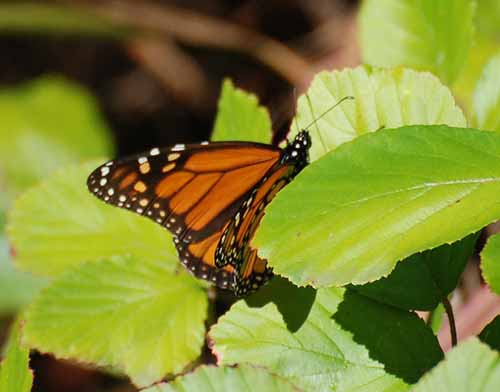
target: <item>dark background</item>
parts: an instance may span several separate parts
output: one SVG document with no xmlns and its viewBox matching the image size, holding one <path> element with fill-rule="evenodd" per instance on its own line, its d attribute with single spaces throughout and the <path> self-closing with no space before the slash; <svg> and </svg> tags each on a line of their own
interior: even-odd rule
<svg viewBox="0 0 500 392">
<path fill-rule="evenodd" d="M 61 75 L 85 85 L 97 98 L 115 137 L 119 155 L 140 151 L 152 145 L 163 145 L 207 139 L 211 131 L 221 84 L 224 77 L 230 77 L 237 86 L 257 94 L 262 104 L 268 107 L 271 112 L 275 131 L 283 128 L 293 113 L 294 94 L 302 92 L 316 71 L 358 65 L 359 57 L 355 33 L 355 17 L 358 1 L 350 0 L 224 0 L 144 1 L 125 1 L 85 1 L 55 2 L 97 11 L 106 16 L 103 21 L 123 20 L 121 16 L 108 18 L 109 14 L 127 15 L 124 29 L 135 29 L 131 39 L 121 39 L 52 32 L 8 32 L 0 35 L 0 84 L 15 84 L 47 73 Z M 276 66 L 271 67 L 255 55 L 267 42 L 280 44 L 304 63 L 296 66 L 287 56 L 276 51 L 271 55 Z M 207 34 L 201 33 L 203 42 L 186 36 L 192 27 L 211 30 Z M 193 21 L 193 26 L 177 14 L 180 9 Z M 236 34 L 223 34 L 230 27 Z M 165 33 L 164 26 L 175 31 Z M 245 47 L 238 47 L 239 40 Z"/>
</svg>

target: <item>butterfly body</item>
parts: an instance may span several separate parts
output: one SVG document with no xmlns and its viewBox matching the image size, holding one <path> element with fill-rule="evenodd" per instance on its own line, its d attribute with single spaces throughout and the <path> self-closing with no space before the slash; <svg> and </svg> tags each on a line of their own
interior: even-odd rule
<svg viewBox="0 0 500 392">
<path fill-rule="evenodd" d="M 172 232 L 181 263 L 194 275 L 214 283 L 219 287 L 232 290 L 239 296 L 255 290 L 272 276 L 272 271 L 250 246 L 250 242 L 264 213 L 264 208 L 272 199 L 308 162 L 308 152 L 311 142 L 307 132 L 303 131 L 282 150 L 265 144 L 242 142 L 219 142 L 188 145 L 178 145 L 162 149 L 155 148 L 146 153 L 109 162 L 96 169 L 89 177 L 87 183 L 89 190 L 97 197 L 110 204 L 130 210 L 149 218 Z"/>
</svg>

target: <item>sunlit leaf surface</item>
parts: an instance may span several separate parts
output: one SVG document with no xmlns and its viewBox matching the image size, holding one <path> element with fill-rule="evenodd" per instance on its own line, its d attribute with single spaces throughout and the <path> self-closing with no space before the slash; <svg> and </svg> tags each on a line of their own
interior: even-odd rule
<svg viewBox="0 0 500 392">
<path fill-rule="evenodd" d="M 296 115 L 289 139 L 300 129 L 306 128 L 311 132 L 312 146 L 310 151 L 311 161 L 315 160 L 342 144 L 368 132 L 376 131 L 382 128 L 395 128 L 406 125 L 423 124 L 444 124 L 461 127 L 465 126 L 466 122 L 462 111 L 455 103 L 449 89 L 430 73 L 401 68 L 392 70 L 370 69 L 362 67 L 351 69 L 319 73 L 314 79 L 306 94 L 299 97 Z M 355 97 L 350 100 L 345 100 L 333 109 L 331 108 L 344 97 Z"/>
<path fill-rule="evenodd" d="M 111 259 L 77 265 L 59 277 L 38 296 L 27 312 L 25 330 L 25 340 L 31 346 L 43 352 L 50 352 L 57 357 L 71 359 L 102 366 L 113 366 L 128 375 L 136 385 L 145 386 L 160 380 L 167 374 L 180 372 L 200 354 L 204 340 L 207 300 L 205 291 L 186 273 L 173 274 L 168 265 L 137 258 L 116 257 Z"/>
<path fill-rule="evenodd" d="M 265 143 L 270 143 L 272 134 L 270 115 L 265 107 L 259 106 L 257 97 L 249 93 L 235 87 L 229 79 L 226 79 L 223 84 L 221 94 L 218 105 L 218 110 L 212 137 L 212 141 L 233 141 L 237 140 L 258 142 Z"/>
<path fill-rule="evenodd" d="M 321 287 L 351 283 L 362 284 L 388 274 L 397 262 L 415 253 L 456 241 L 500 218 L 500 205 L 497 198 L 500 193 L 500 135 L 492 132 L 442 126 L 411 126 L 368 134 L 342 146 L 304 169 L 271 203 L 253 242 L 262 257 L 267 258 L 275 272 L 288 278 L 296 284 Z"/>
</svg>

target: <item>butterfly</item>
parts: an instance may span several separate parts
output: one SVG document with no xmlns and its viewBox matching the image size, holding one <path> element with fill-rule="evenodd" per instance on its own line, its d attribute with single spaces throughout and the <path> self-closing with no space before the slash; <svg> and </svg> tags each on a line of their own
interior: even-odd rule
<svg viewBox="0 0 500 392">
<path fill-rule="evenodd" d="M 308 132 L 303 130 L 282 149 L 265 144 L 246 142 L 203 142 L 199 144 L 179 144 L 165 148 L 154 148 L 147 152 L 107 162 L 93 171 L 87 179 L 88 190 L 104 202 L 129 210 L 153 220 L 171 232 L 181 263 L 195 276 L 214 283 L 220 288 L 232 290 L 239 297 L 256 290 L 272 277 L 272 270 L 249 244 L 264 214 L 265 207 L 283 187 L 287 184 L 308 164 L 311 139 Z"/>
</svg>

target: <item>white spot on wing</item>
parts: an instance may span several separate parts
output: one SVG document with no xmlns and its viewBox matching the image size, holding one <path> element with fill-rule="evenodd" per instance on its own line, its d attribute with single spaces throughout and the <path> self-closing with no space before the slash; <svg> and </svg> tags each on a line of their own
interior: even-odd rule
<svg viewBox="0 0 500 392">
<path fill-rule="evenodd" d="M 171 151 L 183 151 L 185 149 L 185 145 L 183 144 L 177 144 L 173 147 L 172 147 Z"/>
<path fill-rule="evenodd" d="M 157 148 L 153 148 L 152 150 L 151 148 L 150 154 L 151 156 L 155 156 L 160 154 L 160 150 Z"/>
</svg>

